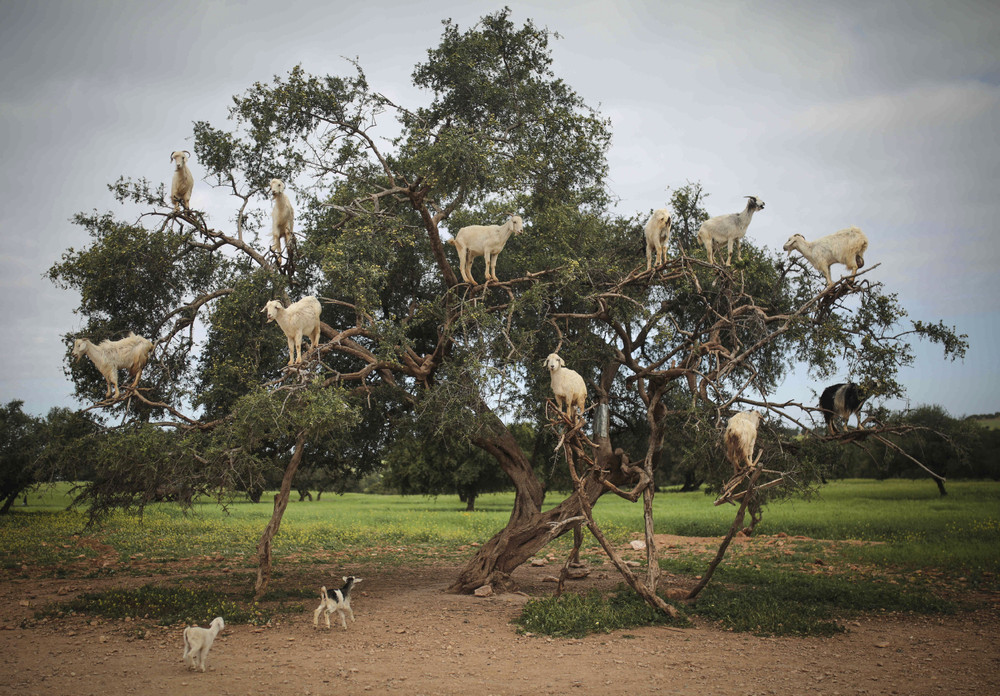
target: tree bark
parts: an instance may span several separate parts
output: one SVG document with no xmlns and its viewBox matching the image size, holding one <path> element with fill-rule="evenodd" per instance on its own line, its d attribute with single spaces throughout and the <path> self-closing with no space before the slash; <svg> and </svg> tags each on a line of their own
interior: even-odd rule
<svg viewBox="0 0 1000 696">
<path fill-rule="evenodd" d="M 528 460 L 509 431 L 504 430 L 493 438 L 476 440 L 475 444 L 492 454 L 514 483 L 515 489 L 515 504 L 507 525 L 480 548 L 448 589 L 454 593 L 470 593 L 482 585 L 489 584 L 500 590 L 509 590 L 516 587 L 509 577 L 511 573 L 554 539 L 573 528 L 569 521 L 581 515 L 580 500 L 576 492 L 552 509 L 542 513 L 543 488 Z M 610 451 L 610 443 L 604 439 L 598 441 L 599 449 L 598 457 L 602 468 L 611 472 L 607 479 L 621 484 L 622 478 L 619 457 Z M 591 478 L 586 481 L 583 488 L 589 504 L 593 505 L 607 490 L 600 482 Z"/>
<path fill-rule="evenodd" d="M 17 497 L 19 492 L 15 491 L 5 499 L 0 510 L 0 515 L 7 514 L 12 505 L 14 501 Z"/>
<path fill-rule="evenodd" d="M 259 600 L 265 592 L 269 583 L 272 564 L 271 548 L 272 540 L 279 530 L 283 514 L 288 504 L 294 476 L 302 460 L 306 435 L 306 431 L 301 431 L 297 434 L 293 455 L 286 468 L 279 492 L 275 495 L 273 514 L 258 543 L 257 548 L 258 571 L 255 586 L 255 599 Z"/>
</svg>

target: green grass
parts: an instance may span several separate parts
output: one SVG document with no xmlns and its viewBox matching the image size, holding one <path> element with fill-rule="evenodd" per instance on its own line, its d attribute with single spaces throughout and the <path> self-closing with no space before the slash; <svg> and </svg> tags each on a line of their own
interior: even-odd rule
<svg viewBox="0 0 1000 696">
<path fill-rule="evenodd" d="M 614 593 L 608 596 L 596 590 L 585 594 L 567 593 L 558 598 L 553 597 L 529 600 L 525 605 L 522 613 L 515 621 L 521 632 L 536 633 L 559 637 L 579 637 L 598 632 L 608 633 L 617 630 L 641 626 L 665 624 L 676 626 L 688 626 L 689 622 L 680 606 L 681 616 L 677 619 L 672 619 L 661 612 L 652 608 L 623 583 Z"/>
<path fill-rule="evenodd" d="M 697 600 L 693 609 L 698 615 L 718 622 L 727 629 L 764 635 L 829 635 L 844 630 L 838 620 L 866 613 L 881 612 L 948 613 L 956 610 L 956 603 L 937 596 L 925 585 L 908 585 L 892 575 L 876 575 L 854 571 L 839 573 L 808 572 L 772 561 L 753 565 L 743 564 L 722 567 Z"/>
<path fill-rule="evenodd" d="M 787 545 L 735 544 L 694 611 L 732 629 L 772 634 L 830 633 L 842 618 L 860 612 L 897 611 L 937 612 L 952 609 L 941 597 L 954 600 L 968 588 L 1000 591 L 1000 483 L 951 481 L 944 499 L 930 481 L 892 481 L 850 480 L 830 483 L 812 500 L 791 500 L 769 505 L 757 533 L 810 537 Z M 85 577 L 107 573 L 178 573 L 218 572 L 247 573 L 252 566 L 256 542 L 271 513 L 271 503 L 235 502 L 225 510 L 212 502 L 198 502 L 187 512 L 172 504 L 149 505 L 144 516 L 114 514 L 98 529 L 85 529 L 85 514 L 66 509 L 68 484 L 31 493 L 29 507 L 18 506 L 0 520 L 0 568 L 11 574 L 49 574 L 61 577 Z M 320 564 L 344 569 L 462 562 L 507 522 L 514 495 L 493 493 L 477 499 L 478 510 L 469 514 L 455 497 L 328 495 L 320 502 L 292 501 L 274 543 L 275 576 Z M 656 496 L 654 520 L 656 532 L 692 536 L 722 536 L 732 522 L 733 507 L 712 505 L 712 498 L 702 493 L 665 493 Z M 565 617 L 548 628 L 523 629 L 573 636 L 581 624 L 618 625 L 594 607 L 607 602 L 590 597 L 573 606 L 569 597 L 537 605 L 537 614 Z M 612 540 L 620 544 L 642 532 L 641 506 L 606 495 L 596 508 L 597 519 Z M 691 576 L 704 572 L 711 551 L 674 551 L 661 561 L 665 571 Z M 568 536 L 554 543 L 557 555 L 569 547 Z M 830 544 L 821 540 L 862 540 L 864 544 Z M 599 556 L 589 538 L 584 557 Z M 557 504 L 562 497 L 551 493 L 549 505 Z"/>
<path fill-rule="evenodd" d="M 197 589 L 188 586 L 166 587 L 148 585 L 135 589 L 118 589 L 97 593 L 85 593 L 70 601 L 53 605 L 36 613 L 36 618 L 74 613 L 80 613 L 114 619 L 143 619 L 165 625 L 178 623 L 208 625 L 215 616 L 223 616 L 227 623 L 262 625 L 270 621 L 270 613 L 255 602 L 239 599 L 213 590 Z"/>
</svg>

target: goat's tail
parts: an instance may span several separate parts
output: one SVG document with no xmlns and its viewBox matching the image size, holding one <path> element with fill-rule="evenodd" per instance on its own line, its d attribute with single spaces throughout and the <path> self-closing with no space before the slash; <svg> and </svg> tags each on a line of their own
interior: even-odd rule
<svg viewBox="0 0 1000 696">
<path fill-rule="evenodd" d="M 448 244 L 450 244 L 457 247 L 457 246 L 456 242 L 454 238 L 446 240 L 447 245 Z"/>
<path fill-rule="evenodd" d="M 321 586 L 320 594 L 323 601 L 326 601 L 328 598 L 327 590 L 325 586 Z"/>
</svg>

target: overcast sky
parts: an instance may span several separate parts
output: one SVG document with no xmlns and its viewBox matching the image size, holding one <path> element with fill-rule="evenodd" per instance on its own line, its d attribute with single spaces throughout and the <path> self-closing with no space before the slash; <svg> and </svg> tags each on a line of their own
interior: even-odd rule
<svg viewBox="0 0 1000 696">
<path fill-rule="evenodd" d="M 996 360 L 1000 315 L 1000 2 L 979 2 L 684 2 L 509 2 L 515 23 L 530 19 L 562 35 L 553 45 L 554 71 L 613 122 L 609 183 L 622 213 L 635 214 L 666 204 L 667 189 L 700 180 L 712 215 L 739 211 L 750 193 L 767 202 L 748 230 L 748 238 L 777 250 L 793 232 L 812 239 L 854 224 L 871 240 L 866 262 L 916 319 L 943 320 L 969 336 L 971 347 L 964 362 L 944 362 L 939 347 L 917 346 L 917 364 L 903 373 L 911 404 L 940 403 L 955 416 L 1000 410 Z M 408 106 L 429 98 L 409 85 L 413 68 L 440 39 L 442 19 L 451 17 L 464 29 L 503 5 L 480 2 L 168 2 L 0 1 L 0 128 L 4 157 L 0 183 L 6 194 L 0 207 L 0 283 L 8 308 L 0 325 L 4 356 L 0 379 L 0 403 L 20 398 L 29 412 L 42 414 L 55 405 L 76 407 L 64 369 L 64 334 L 81 328 L 75 293 L 59 290 L 41 276 L 68 247 L 84 247 L 89 237 L 69 221 L 75 212 L 116 209 L 107 185 L 122 175 L 168 181 L 170 151 L 192 148 L 192 122 L 203 119 L 223 127 L 231 96 L 300 64 L 311 74 L 349 74 L 348 58 L 357 58 L 374 88 Z M 205 207 L 219 225 L 232 213 L 214 208 L 204 184 L 197 184 L 193 207 Z M 776 396 L 802 398 L 806 380 L 791 377 Z"/>
</svg>

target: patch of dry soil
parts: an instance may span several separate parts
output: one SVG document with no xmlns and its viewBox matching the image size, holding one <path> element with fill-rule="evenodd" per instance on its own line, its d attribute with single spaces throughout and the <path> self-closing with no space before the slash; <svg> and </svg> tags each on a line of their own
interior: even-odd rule
<svg viewBox="0 0 1000 696">
<path fill-rule="evenodd" d="M 0 693 L 21 695 L 244 694 L 595 694 L 846 694 L 1000 694 L 1000 610 L 995 601 L 980 612 L 944 617 L 885 616 L 848 623 L 848 632 L 831 638 L 763 638 L 727 632 L 703 623 L 691 629 L 643 628 L 574 640 L 519 636 L 511 622 L 527 597 L 517 594 L 481 598 L 450 595 L 443 591 L 458 568 L 393 569 L 380 576 L 366 575 L 352 600 L 357 621 L 344 631 L 334 615 L 334 630 L 312 628 L 312 600 L 304 614 L 280 615 L 272 627 L 228 626 L 210 651 L 207 674 L 186 671 L 182 661 L 181 628 L 74 617 L 18 628 L 40 606 L 81 592 L 162 581 L 162 577 L 93 580 L 13 579 L 0 584 L 0 640 Z M 554 568 L 521 567 L 514 576 L 528 596 L 550 596 L 554 585 L 541 582 Z M 612 588 L 620 581 L 613 571 L 597 569 L 569 589 Z M 302 581 L 316 585 L 337 583 L 318 572 Z"/>
</svg>

